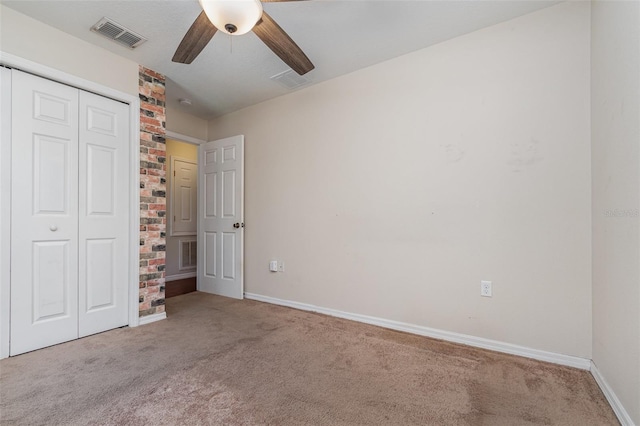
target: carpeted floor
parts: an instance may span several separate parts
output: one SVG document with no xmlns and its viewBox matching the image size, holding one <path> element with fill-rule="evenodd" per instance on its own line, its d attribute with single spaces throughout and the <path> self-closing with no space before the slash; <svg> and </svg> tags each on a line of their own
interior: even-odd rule
<svg viewBox="0 0 640 426">
<path fill-rule="evenodd" d="M 588 372 L 415 336 L 343 320 L 252 301 L 240 301 L 199 293 L 191 293 L 167 300 L 168 320 L 131 329 L 123 328 L 0 361 L 0 422 L 4 425 L 251 425 L 255 424 L 290 425 L 617 425 L 616 417 Z"/>
</svg>

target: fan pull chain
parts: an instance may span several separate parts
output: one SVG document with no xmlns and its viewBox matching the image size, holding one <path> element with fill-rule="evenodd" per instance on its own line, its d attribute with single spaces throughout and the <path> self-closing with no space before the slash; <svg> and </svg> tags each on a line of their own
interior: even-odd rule
<svg viewBox="0 0 640 426">
<path fill-rule="evenodd" d="M 233 52 L 233 44 L 232 39 L 233 41 L 233 36 L 229 35 L 230 47 L 230 54 L 234 53 Z"/>
</svg>

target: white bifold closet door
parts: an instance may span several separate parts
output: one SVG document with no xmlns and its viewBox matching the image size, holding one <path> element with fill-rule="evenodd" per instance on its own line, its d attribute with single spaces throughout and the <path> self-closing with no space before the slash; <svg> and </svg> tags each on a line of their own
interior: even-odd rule
<svg viewBox="0 0 640 426">
<path fill-rule="evenodd" d="M 125 325 L 128 321 L 127 271 L 129 254 L 128 245 L 129 189 L 128 146 L 129 138 L 128 105 L 12 69 L 12 151 L 11 254 L 11 321 L 10 354 L 14 355 Z"/>
</svg>

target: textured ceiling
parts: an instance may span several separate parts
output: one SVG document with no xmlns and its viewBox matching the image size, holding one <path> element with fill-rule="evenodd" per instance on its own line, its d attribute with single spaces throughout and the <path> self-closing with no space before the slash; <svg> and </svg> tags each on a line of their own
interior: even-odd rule
<svg viewBox="0 0 640 426">
<path fill-rule="evenodd" d="M 197 0 L 163 1 L 130 0 L 126 1 L 85 0 L 81 1 L 1 1 L 7 6 L 54 27 L 167 75 L 167 102 L 172 107 L 205 119 L 209 119 L 290 92 L 269 78 L 289 68 L 252 33 L 234 37 L 218 32 L 196 60 L 190 65 L 172 63 L 171 57 L 183 36 L 201 10 Z M 458 1 L 353 0 L 345 1 L 310 0 L 295 2 L 265 3 L 264 8 L 297 43 L 317 67 L 306 76 L 313 84 L 342 75 L 421 48 L 552 5 L 559 1 L 492 1 L 488 0 Z M 104 15 L 150 39 L 137 49 L 131 50 L 88 31 Z M 176 101 L 182 97 L 191 98 L 193 105 L 185 108 Z"/>
</svg>

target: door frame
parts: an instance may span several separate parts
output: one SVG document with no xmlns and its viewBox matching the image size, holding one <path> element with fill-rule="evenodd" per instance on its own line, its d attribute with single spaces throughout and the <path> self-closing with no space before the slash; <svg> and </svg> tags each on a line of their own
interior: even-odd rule
<svg viewBox="0 0 640 426">
<path fill-rule="evenodd" d="M 129 168 L 130 172 L 129 215 L 129 247 L 130 253 L 128 269 L 129 285 L 128 326 L 135 327 L 139 325 L 139 241 L 140 205 L 139 193 L 140 179 L 139 167 L 140 155 L 140 119 L 139 115 L 140 105 L 139 97 L 99 84 L 11 54 L 0 51 L 0 65 L 19 70 L 128 104 L 130 124 L 130 151 Z M 8 308 L 10 301 L 10 238 L 2 238 L 0 242 L 0 305 L 1 309 L 0 320 L 0 359 L 8 357 L 10 340 L 9 332 L 10 312 Z M 2 143 L 0 154 L 0 182 L 2 189 L 0 204 L 0 228 L 3 235 L 10 235 L 10 206 L 11 148 L 9 143 Z M 3 125 L 9 115 L 6 110 L 7 100 L 3 99 L 3 104 L 1 108 Z M 6 130 L 3 126 L 3 141 L 6 136 Z M 9 191 L 4 190 L 8 187 Z"/>
</svg>

